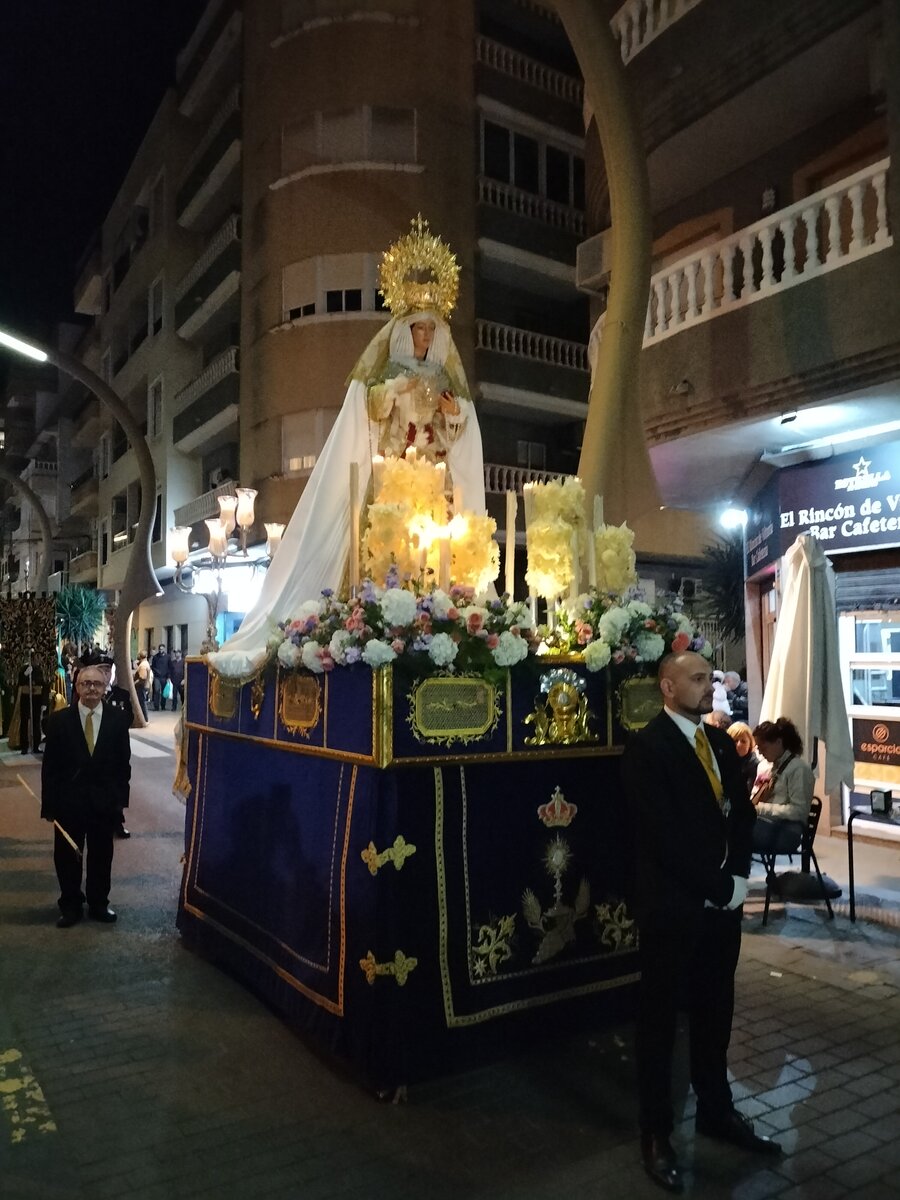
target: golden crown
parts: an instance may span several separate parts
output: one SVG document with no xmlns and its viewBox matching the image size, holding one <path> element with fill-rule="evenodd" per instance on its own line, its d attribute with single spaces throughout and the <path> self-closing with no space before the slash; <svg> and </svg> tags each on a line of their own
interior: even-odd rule
<svg viewBox="0 0 900 1200">
<path fill-rule="evenodd" d="M 565 827 L 569 825 L 577 813 L 578 806 L 566 801 L 558 785 L 549 802 L 540 806 L 537 811 L 539 819 L 549 828 L 558 826 Z"/>
<path fill-rule="evenodd" d="M 455 256 L 441 239 L 430 232 L 428 221 L 419 213 L 410 223 L 411 231 L 393 243 L 384 254 L 379 272 L 380 292 L 394 317 L 401 317 L 416 311 L 433 310 L 448 320 L 455 305 L 459 288 L 459 268 Z"/>
</svg>

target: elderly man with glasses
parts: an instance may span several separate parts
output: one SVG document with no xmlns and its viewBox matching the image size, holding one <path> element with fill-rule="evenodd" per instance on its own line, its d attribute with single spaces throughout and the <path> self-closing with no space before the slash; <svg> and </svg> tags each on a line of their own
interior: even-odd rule
<svg viewBox="0 0 900 1200">
<path fill-rule="evenodd" d="M 58 928 L 69 928 L 82 920 L 85 899 L 90 917 L 102 923 L 112 924 L 118 918 L 109 905 L 114 832 L 120 811 L 128 806 L 130 782 L 130 742 L 127 719 L 103 700 L 109 681 L 108 671 L 98 665 L 83 665 L 76 678 L 77 704 L 53 714 L 48 720 L 42 774 L 42 817 L 55 825 L 54 863 L 60 888 Z M 88 851 L 82 892 L 84 848 Z"/>
</svg>

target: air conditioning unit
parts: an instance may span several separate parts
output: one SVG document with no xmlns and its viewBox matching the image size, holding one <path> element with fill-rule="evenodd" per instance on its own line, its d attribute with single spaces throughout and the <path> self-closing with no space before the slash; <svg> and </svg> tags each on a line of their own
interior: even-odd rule
<svg viewBox="0 0 900 1200">
<path fill-rule="evenodd" d="M 688 601 L 698 599 L 702 596 L 704 591 L 702 578 L 696 577 L 682 577 L 680 581 L 679 594 L 683 600 Z"/>
<path fill-rule="evenodd" d="M 608 286 L 611 266 L 610 260 L 611 248 L 611 230 L 605 230 L 579 244 L 576 253 L 576 285 L 578 289 L 593 294 L 602 294 Z"/>
</svg>

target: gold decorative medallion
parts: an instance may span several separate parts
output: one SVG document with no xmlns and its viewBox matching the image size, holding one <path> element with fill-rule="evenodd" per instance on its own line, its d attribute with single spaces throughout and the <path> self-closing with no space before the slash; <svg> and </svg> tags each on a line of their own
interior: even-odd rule
<svg viewBox="0 0 900 1200">
<path fill-rule="evenodd" d="M 398 873 L 402 868 L 406 859 L 416 853 L 416 846 L 406 842 L 402 835 L 397 835 L 391 848 L 378 852 L 374 843 L 370 841 L 368 847 L 361 852 L 361 858 L 366 864 L 372 876 L 376 876 L 380 868 L 390 861 Z"/>
<path fill-rule="evenodd" d="M 214 672 L 209 672 L 209 683 L 208 704 L 210 713 L 220 719 L 231 719 L 236 715 L 238 698 L 242 687 L 242 681 L 228 679 Z"/>
<path fill-rule="evenodd" d="M 432 310 L 448 320 L 456 302 L 459 288 L 459 267 L 453 254 L 441 239 L 430 232 L 428 221 L 419 213 L 411 222 L 411 231 L 390 246 L 384 254 L 379 273 L 380 291 L 393 317 L 402 317 L 409 313 Z"/>
<path fill-rule="evenodd" d="M 590 730 L 589 723 L 593 716 L 588 706 L 584 682 L 578 674 L 569 668 L 558 668 L 543 674 L 541 681 L 541 692 L 547 700 L 537 699 L 534 711 L 525 718 L 525 723 L 533 725 L 535 730 L 534 735 L 525 739 L 525 745 L 538 746 L 550 744 L 565 745 L 597 742 L 600 738 Z"/>
<path fill-rule="evenodd" d="M 318 724 L 321 714 L 321 688 L 318 680 L 311 675 L 293 673 L 280 676 L 280 698 L 279 709 L 281 723 L 292 733 L 298 733 L 304 737 L 308 737 L 311 731 Z"/>
<path fill-rule="evenodd" d="M 407 957 L 399 948 L 395 953 L 393 961 L 386 963 L 377 963 L 372 951 L 368 951 L 366 957 L 360 960 L 359 964 L 365 975 L 367 983 L 372 986 L 377 976 L 393 976 L 400 987 L 404 986 L 409 976 L 418 964 L 417 959 L 413 957 Z"/>
<path fill-rule="evenodd" d="M 409 723 L 416 738 L 420 741 L 431 744 L 451 745 L 455 742 L 467 743 L 490 735 L 496 727 L 500 716 L 499 702 L 496 688 L 479 676 L 448 675 L 427 677 L 417 682 L 409 695 Z"/>
<path fill-rule="evenodd" d="M 628 732 L 635 732 L 641 729 L 662 710 L 663 704 L 656 678 L 648 676 L 631 677 L 623 682 L 618 690 L 621 724 Z"/>
</svg>

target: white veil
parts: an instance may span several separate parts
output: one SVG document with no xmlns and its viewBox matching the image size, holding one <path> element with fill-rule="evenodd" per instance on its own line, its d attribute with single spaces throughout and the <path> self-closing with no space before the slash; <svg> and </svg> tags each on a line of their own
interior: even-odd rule
<svg viewBox="0 0 900 1200">
<path fill-rule="evenodd" d="M 282 538 L 282 542 L 265 577 L 260 597 L 234 636 L 219 651 L 208 654 L 209 665 L 224 675 L 245 677 L 254 673 L 265 660 L 267 643 L 280 621 L 293 619 L 304 602 L 318 599 L 325 588 L 338 589 L 342 583 L 349 555 L 350 534 L 349 505 L 349 463 L 358 462 L 360 497 L 365 498 L 371 474 L 371 457 L 378 438 L 371 431 L 366 407 L 367 383 L 389 361 L 412 360 L 411 323 L 425 319 L 435 320 L 435 336 L 426 361 L 446 368 L 458 398 L 468 401 L 469 393 L 462 365 L 448 326 L 437 314 L 429 311 L 392 319 L 370 342 L 353 371 L 341 409 Z M 480 514 L 485 511 L 482 441 L 473 404 L 469 403 L 466 423 L 458 439 L 449 447 L 448 462 L 454 486 L 461 489 L 463 508 Z"/>
</svg>

